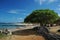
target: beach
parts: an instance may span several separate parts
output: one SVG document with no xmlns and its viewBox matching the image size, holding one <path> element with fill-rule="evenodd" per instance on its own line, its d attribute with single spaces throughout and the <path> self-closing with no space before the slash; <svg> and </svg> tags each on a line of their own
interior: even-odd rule
<svg viewBox="0 0 60 40">
<path fill-rule="evenodd" d="M 31 26 L 27 26 L 25 27 L 18 27 L 10 29 L 8 29 L 9 32 L 13 32 L 13 34 L 9 35 L 6 37 L 2 39 L 0 39 L 1 40 L 45 40 L 45 38 L 43 36 L 36 33 L 36 29 L 34 32 L 33 28 L 35 28 Z M 56 33 L 59 28 L 60 30 L 60 27 L 58 26 L 56 27 L 49 27 L 50 29 L 48 30 L 52 33 Z"/>
<path fill-rule="evenodd" d="M 60 30 L 60 26 L 52 26 L 54 27 L 49 27 L 50 29 L 48 30 L 52 33 L 59 34 L 60 36 L 60 32 L 57 31 Z"/>
<path fill-rule="evenodd" d="M 12 35 L 12 36 L 11 40 L 45 40 L 42 36 L 32 35 L 21 36 L 19 35 Z"/>
<path fill-rule="evenodd" d="M 1 40 L 45 40 L 45 38 L 43 36 L 39 35 L 36 34 L 36 31 L 35 31 L 30 28 L 22 28 L 18 29 L 12 29 L 17 31 L 13 31 L 13 34 L 11 35 L 9 35 L 4 39 Z M 12 30 L 11 29 L 11 31 L 12 31 Z"/>
</svg>

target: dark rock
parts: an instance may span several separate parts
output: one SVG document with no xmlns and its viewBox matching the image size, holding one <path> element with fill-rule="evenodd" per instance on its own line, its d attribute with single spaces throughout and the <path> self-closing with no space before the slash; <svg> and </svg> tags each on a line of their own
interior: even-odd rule
<svg viewBox="0 0 60 40">
<path fill-rule="evenodd" d="M 42 26 L 44 27 L 40 27 L 38 31 L 38 33 L 49 33 L 48 29 L 46 28 L 48 27 Z"/>
<path fill-rule="evenodd" d="M 34 27 L 33 30 L 37 31 L 37 29 L 38 31 L 40 27 Z"/>
<path fill-rule="evenodd" d="M 59 32 L 60 32 L 60 30 L 56 31 Z"/>
<path fill-rule="evenodd" d="M 8 29 L 6 29 L 2 31 L 2 33 L 7 35 L 9 33 Z"/>
<path fill-rule="evenodd" d="M 39 34 L 43 36 L 46 40 L 60 40 L 60 35 L 50 33 L 48 29 L 45 27 L 41 27 L 38 31 Z M 59 29 L 59 31 L 60 31 L 60 30 Z"/>
<path fill-rule="evenodd" d="M 1 30 L 0 32 L 1 34 Z"/>
</svg>

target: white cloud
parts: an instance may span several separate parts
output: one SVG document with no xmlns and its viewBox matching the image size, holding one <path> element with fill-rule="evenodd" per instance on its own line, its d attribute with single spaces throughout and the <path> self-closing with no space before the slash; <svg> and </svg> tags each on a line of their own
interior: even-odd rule
<svg viewBox="0 0 60 40">
<path fill-rule="evenodd" d="M 19 13 L 15 10 L 11 10 L 7 12 L 10 13 L 16 14 Z"/>
<path fill-rule="evenodd" d="M 60 11 L 60 8 L 56 8 L 57 11 Z"/>
<path fill-rule="evenodd" d="M 57 6 L 60 7 L 60 4 Z"/>
<path fill-rule="evenodd" d="M 22 16 L 21 18 L 17 18 L 17 22 L 22 22 L 23 20 Z"/>
<path fill-rule="evenodd" d="M 47 0 L 35 0 L 35 2 L 37 2 L 41 5 Z"/>
<path fill-rule="evenodd" d="M 49 2 L 54 2 L 56 0 L 49 0 Z"/>
<path fill-rule="evenodd" d="M 26 10 L 9 10 L 8 13 L 16 14 L 21 13 L 25 13 Z"/>
<path fill-rule="evenodd" d="M 57 2 L 57 0 L 49 0 L 48 2 L 50 3 Z"/>
<path fill-rule="evenodd" d="M 42 4 L 47 0 L 40 0 L 40 4 Z"/>
<path fill-rule="evenodd" d="M 21 20 L 24 18 L 19 18 Z"/>
<path fill-rule="evenodd" d="M 60 8 L 57 9 L 60 11 Z"/>
<path fill-rule="evenodd" d="M 58 14 L 59 15 L 60 17 L 60 14 Z"/>
<path fill-rule="evenodd" d="M 37 2 L 41 5 L 47 3 L 51 3 L 59 1 L 57 0 L 35 0 L 35 2 Z"/>
</svg>

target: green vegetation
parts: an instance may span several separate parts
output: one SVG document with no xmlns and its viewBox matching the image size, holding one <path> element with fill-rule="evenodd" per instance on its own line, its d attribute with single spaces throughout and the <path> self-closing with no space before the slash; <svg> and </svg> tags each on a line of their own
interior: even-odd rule
<svg viewBox="0 0 60 40">
<path fill-rule="evenodd" d="M 6 37 L 6 35 L 1 33 L 0 34 L 0 38 Z"/>
<path fill-rule="evenodd" d="M 55 21 L 55 24 L 60 25 L 60 18 L 59 16 L 58 20 Z"/>
<path fill-rule="evenodd" d="M 0 33 L 0 37 L 1 39 L 4 35 Z"/>
<path fill-rule="evenodd" d="M 40 23 L 41 26 L 43 26 L 43 24 L 51 24 L 55 22 L 53 21 L 56 21 L 59 17 L 57 13 L 52 10 L 46 9 L 42 10 L 36 10 L 34 11 L 24 19 L 24 22 L 27 23 Z"/>
</svg>

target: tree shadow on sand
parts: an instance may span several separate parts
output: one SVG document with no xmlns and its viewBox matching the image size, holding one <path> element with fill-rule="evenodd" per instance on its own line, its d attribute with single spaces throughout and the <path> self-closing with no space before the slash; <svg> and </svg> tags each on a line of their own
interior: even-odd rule
<svg viewBox="0 0 60 40">
<path fill-rule="evenodd" d="M 27 29 L 23 30 L 20 30 L 12 32 L 13 35 L 19 35 L 23 36 L 30 35 L 38 35 L 36 31 L 32 29 Z"/>
</svg>

